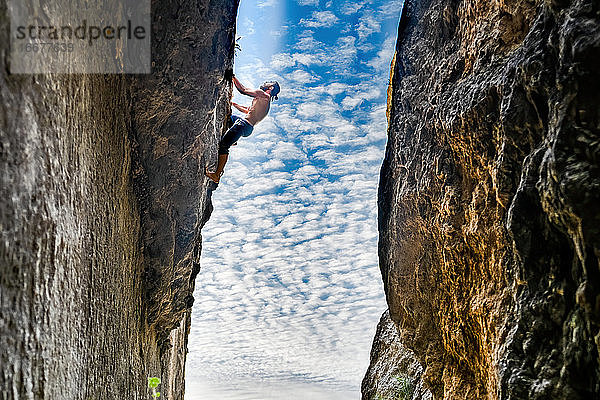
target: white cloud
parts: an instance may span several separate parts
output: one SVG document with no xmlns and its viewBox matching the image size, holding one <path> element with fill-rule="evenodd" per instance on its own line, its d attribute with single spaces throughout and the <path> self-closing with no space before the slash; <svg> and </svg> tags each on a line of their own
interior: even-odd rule
<svg viewBox="0 0 600 400">
<path fill-rule="evenodd" d="M 338 110 L 334 107 L 328 106 L 322 103 L 307 102 L 298 105 L 297 110 L 297 115 L 301 117 L 308 118 L 318 118 L 329 115 L 332 115 Z"/>
<path fill-rule="evenodd" d="M 364 14 L 360 19 L 358 25 L 356 29 L 360 40 L 364 40 L 374 33 L 380 31 L 381 27 L 380 23 L 374 14 Z"/>
<path fill-rule="evenodd" d="M 244 20 L 243 25 L 242 23 L 243 30 L 241 33 L 242 36 L 246 36 L 253 35 L 256 31 L 254 27 L 255 26 L 254 22 L 247 17 Z"/>
<path fill-rule="evenodd" d="M 357 2 L 351 1 L 347 1 L 341 8 L 341 12 L 346 15 L 349 15 L 354 14 L 364 7 L 368 2 L 366 1 L 361 1 Z"/>
<path fill-rule="evenodd" d="M 294 61 L 295 61 L 300 64 L 307 66 L 314 65 L 321 65 L 325 64 L 325 60 L 324 60 L 323 56 L 320 56 L 312 54 L 304 54 L 298 53 L 300 54 L 294 54 L 293 57 Z"/>
<path fill-rule="evenodd" d="M 382 70 L 389 71 L 391 67 L 391 62 L 395 52 L 395 37 L 390 35 L 385 40 L 381 49 L 377 54 L 377 56 L 368 61 L 366 64 L 378 70 Z"/>
<path fill-rule="evenodd" d="M 257 7 L 262 8 L 269 7 L 273 7 L 277 5 L 278 5 L 278 0 L 262 0 L 257 3 Z"/>
<path fill-rule="evenodd" d="M 382 15 L 382 19 L 386 17 L 400 18 L 400 12 L 402 9 L 405 0 L 390 0 L 384 2 L 378 7 L 377 11 Z"/>
<path fill-rule="evenodd" d="M 334 96 L 342 93 L 348 89 L 348 85 L 343 83 L 338 82 L 334 82 L 334 83 L 329 84 L 325 89 L 326 92 L 331 95 Z"/>
<path fill-rule="evenodd" d="M 363 102 L 363 99 L 359 97 L 354 97 L 348 96 L 343 99 L 342 104 L 343 108 L 347 110 L 352 109 L 356 107 Z"/>
<path fill-rule="evenodd" d="M 298 39 L 294 45 L 295 49 L 302 51 L 309 51 L 313 52 L 317 50 L 321 50 L 325 47 L 323 43 L 314 39 L 314 32 L 310 30 L 306 30 L 300 35 L 299 35 Z"/>
<path fill-rule="evenodd" d="M 307 84 L 308 83 L 314 82 L 316 79 L 314 76 L 307 72 L 303 70 L 294 70 L 289 76 L 289 78 L 299 83 Z"/>
<path fill-rule="evenodd" d="M 352 36 L 345 36 L 338 39 L 336 48 L 335 49 L 335 55 L 333 58 L 334 63 L 341 65 L 346 65 L 354 61 L 357 55 L 357 51 L 355 46 L 356 38 Z"/>
<path fill-rule="evenodd" d="M 297 0 L 298 4 L 305 6 L 318 6 L 319 4 L 319 0 Z"/>
<path fill-rule="evenodd" d="M 295 66 L 296 62 L 292 56 L 291 57 L 289 53 L 279 53 L 272 56 L 271 62 L 270 64 L 273 69 L 282 69 L 288 67 Z"/>
<path fill-rule="evenodd" d="M 310 19 L 304 19 L 304 18 L 300 20 L 300 24 L 312 28 L 330 27 L 339 21 L 338 17 L 334 13 L 330 11 L 315 11 Z"/>
</svg>

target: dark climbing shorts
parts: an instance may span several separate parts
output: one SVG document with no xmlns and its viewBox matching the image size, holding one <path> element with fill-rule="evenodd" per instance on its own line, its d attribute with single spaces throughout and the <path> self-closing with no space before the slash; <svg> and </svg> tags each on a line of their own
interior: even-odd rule
<svg viewBox="0 0 600 400">
<path fill-rule="evenodd" d="M 236 116 L 231 115 L 234 122 L 233 126 L 227 131 L 220 141 L 218 154 L 229 154 L 229 149 L 232 145 L 238 141 L 240 137 L 245 137 L 250 136 L 253 130 L 253 126 L 244 119 Z"/>
</svg>

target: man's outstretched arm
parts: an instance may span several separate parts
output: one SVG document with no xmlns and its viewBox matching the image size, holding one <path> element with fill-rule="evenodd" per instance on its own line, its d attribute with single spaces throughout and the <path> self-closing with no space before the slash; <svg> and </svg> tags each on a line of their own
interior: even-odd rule
<svg viewBox="0 0 600 400">
<path fill-rule="evenodd" d="M 241 84 L 238 79 L 233 75 L 232 80 L 236 88 L 239 92 L 243 94 L 251 97 L 255 97 L 259 96 L 262 91 L 247 88 Z"/>
<path fill-rule="evenodd" d="M 231 105 L 240 111 L 247 114 L 248 112 L 249 114 L 249 109 L 234 102 L 231 102 Z"/>
</svg>

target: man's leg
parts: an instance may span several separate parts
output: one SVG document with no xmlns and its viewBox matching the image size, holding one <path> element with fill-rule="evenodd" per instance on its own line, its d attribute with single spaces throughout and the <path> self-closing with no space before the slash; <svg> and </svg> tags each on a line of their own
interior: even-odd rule
<svg viewBox="0 0 600 400">
<path fill-rule="evenodd" d="M 223 173 L 224 168 L 228 158 L 228 154 L 219 154 L 218 159 L 218 163 L 217 170 L 213 173 L 209 172 L 207 169 L 205 173 L 214 183 L 219 183 L 220 178 Z"/>
<path fill-rule="evenodd" d="M 228 130 L 219 143 L 217 170 L 213 173 L 209 172 L 206 168 L 205 173 L 214 183 L 219 183 L 220 178 L 223 173 L 224 168 L 228 158 L 229 148 L 239 140 L 246 128 L 240 117 L 231 118 L 235 120 L 234 125 Z"/>
<path fill-rule="evenodd" d="M 209 172 L 207 168 L 205 171 L 205 175 L 209 177 L 214 183 L 219 183 L 221 177 L 223 173 L 224 168 L 227 161 L 229 152 L 229 148 L 241 137 L 241 131 L 238 125 L 234 124 L 226 133 L 219 144 L 217 168 L 215 172 Z"/>
</svg>

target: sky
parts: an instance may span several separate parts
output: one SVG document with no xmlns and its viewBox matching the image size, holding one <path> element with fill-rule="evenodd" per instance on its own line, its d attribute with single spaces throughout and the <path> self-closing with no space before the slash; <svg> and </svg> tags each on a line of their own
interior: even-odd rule
<svg viewBox="0 0 600 400">
<path fill-rule="evenodd" d="M 403 0 L 328 1 L 324 0 L 241 0 L 237 29 L 241 50 L 236 53 L 234 73 L 245 86 L 258 87 L 264 81 L 277 80 L 282 88 L 278 101 L 273 102 L 268 117 L 255 127 L 253 134 L 232 147 L 220 185 L 213 195 L 214 214 L 203 230 L 202 269 L 197 277 L 186 368 L 186 400 L 360 399 L 360 383 L 368 367 L 370 349 L 379 317 L 387 309 L 377 258 L 377 185 L 386 142 L 386 91 Z M 251 99 L 237 93 L 233 101 L 249 106 Z"/>
</svg>

